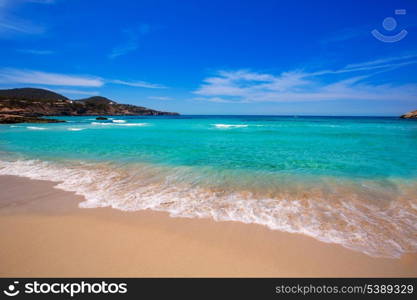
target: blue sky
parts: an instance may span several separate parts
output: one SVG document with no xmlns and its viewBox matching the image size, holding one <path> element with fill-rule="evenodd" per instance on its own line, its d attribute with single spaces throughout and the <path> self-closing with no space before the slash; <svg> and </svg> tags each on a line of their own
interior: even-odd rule
<svg viewBox="0 0 417 300">
<path fill-rule="evenodd" d="M 0 0 L 0 88 L 27 87 L 40 87 L 60 92 L 73 100 L 99 94 L 123 103 L 128 103 L 187 114 L 368 115 L 397 115 L 417 108 L 417 1 L 296 1 L 231 1 L 200 1 L 56 0 Z M 377 30 L 386 37 L 395 36 L 406 30 L 406 35 L 401 41 L 383 42 L 373 36 L 371 30 Z"/>
</svg>

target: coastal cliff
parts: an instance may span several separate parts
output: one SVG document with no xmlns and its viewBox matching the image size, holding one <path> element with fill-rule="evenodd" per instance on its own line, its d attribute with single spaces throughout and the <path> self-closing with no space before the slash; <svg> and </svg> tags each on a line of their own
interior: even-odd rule
<svg viewBox="0 0 417 300">
<path fill-rule="evenodd" d="M 401 118 L 408 119 L 417 119 L 417 110 L 413 111 L 412 111 L 405 114 L 401 116 Z"/>
<path fill-rule="evenodd" d="M 15 89 L 10 89 L 0 90 L 0 123 L 42 122 L 56 122 L 56 120 L 38 118 L 44 116 L 84 116 L 107 115 L 153 116 L 164 115 L 178 115 L 178 113 L 158 111 L 144 107 L 127 104 L 120 104 L 107 98 L 98 96 L 77 100 L 72 100 L 62 95 L 45 89 L 29 88 L 19 88 Z"/>
</svg>

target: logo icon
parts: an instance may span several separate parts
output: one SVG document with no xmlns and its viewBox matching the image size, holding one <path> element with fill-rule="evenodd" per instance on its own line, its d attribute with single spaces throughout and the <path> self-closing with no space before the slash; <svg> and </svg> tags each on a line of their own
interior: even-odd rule
<svg viewBox="0 0 417 300">
<path fill-rule="evenodd" d="M 405 37 L 408 33 L 407 30 L 403 29 L 398 33 L 394 35 L 386 35 L 380 32 L 376 29 L 375 29 L 371 31 L 372 35 L 377 39 L 383 42 L 390 43 L 392 43 L 400 41 L 405 38 Z M 397 27 L 397 22 L 395 18 L 391 17 L 387 17 L 383 20 L 382 24 L 383 28 L 388 32 L 390 32 L 396 29 Z M 397 9 L 394 11 L 396 15 L 404 15 L 406 14 L 406 10 L 404 9 Z"/>
<path fill-rule="evenodd" d="M 8 287 L 8 289 L 3 291 L 7 296 L 11 296 L 12 297 L 17 295 L 21 292 L 20 291 L 16 289 L 16 285 L 20 282 L 18 281 L 14 281 L 12 285 L 11 283 Z"/>
</svg>

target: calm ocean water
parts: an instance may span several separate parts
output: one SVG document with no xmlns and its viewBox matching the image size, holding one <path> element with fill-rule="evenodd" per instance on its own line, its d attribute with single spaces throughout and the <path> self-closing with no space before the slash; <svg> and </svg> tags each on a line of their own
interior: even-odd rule
<svg viewBox="0 0 417 300">
<path fill-rule="evenodd" d="M 405 252 L 417 252 L 417 121 L 394 118 L 345 117 L 207 116 L 181 116 L 177 117 L 113 117 L 107 121 L 96 121 L 94 117 L 64 117 L 69 123 L 0 125 L 0 173 L 57 181 L 60 188 L 77 192 L 87 197 L 81 207 L 99 207 L 108 206 L 123 210 L 136 210 L 149 209 L 167 211 L 173 216 L 186 217 L 206 217 L 218 220 L 229 220 L 267 225 L 270 229 L 307 234 L 322 241 L 342 244 L 346 247 L 375 256 L 398 257 Z"/>
</svg>

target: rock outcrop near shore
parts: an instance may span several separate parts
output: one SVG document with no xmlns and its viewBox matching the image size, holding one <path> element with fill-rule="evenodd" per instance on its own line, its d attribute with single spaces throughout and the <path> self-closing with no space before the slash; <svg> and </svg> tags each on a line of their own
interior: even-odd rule
<svg viewBox="0 0 417 300">
<path fill-rule="evenodd" d="M 55 123 L 66 122 L 62 120 L 50 119 L 35 117 L 28 117 L 17 115 L 4 114 L 0 114 L 0 124 L 6 124 L 27 123 Z"/>
<path fill-rule="evenodd" d="M 417 119 L 417 110 L 414 111 L 410 112 L 409 112 L 401 116 L 401 118 L 408 119 Z"/>
<path fill-rule="evenodd" d="M 16 89 L 10 89 L 0 90 L 0 123 L 22 120 L 24 122 L 54 122 L 50 119 L 44 119 L 38 118 L 44 116 L 89 116 L 124 115 L 137 116 L 178 115 L 178 113 L 159 111 L 139 106 L 124 104 L 120 104 L 107 98 L 98 96 L 77 100 L 72 100 L 62 95 L 45 89 L 29 88 L 18 88 Z M 24 121 L 23 117 L 27 118 Z"/>
</svg>

